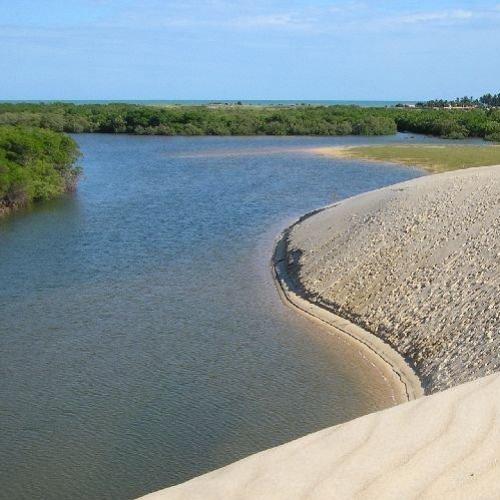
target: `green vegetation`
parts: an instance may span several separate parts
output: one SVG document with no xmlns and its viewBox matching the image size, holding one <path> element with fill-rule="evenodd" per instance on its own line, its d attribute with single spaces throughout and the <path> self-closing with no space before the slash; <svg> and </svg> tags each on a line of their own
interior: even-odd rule
<svg viewBox="0 0 500 500">
<path fill-rule="evenodd" d="M 400 110 L 395 117 L 397 124 L 398 130 L 427 134 L 452 139 L 460 139 L 470 137 L 478 137 L 493 141 L 500 141 L 500 109 L 493 109 L 410 109 Z"/>
<path fill-rule="evenodd" d="M 80 105 L 65 103 L 40 104 L 24 103 L 0 103 L 0 212 L 28 204 L 35 200 L 49 199 L 75 187 L 80 171 L 75 165 L 79 152 L 76 143 L 62 132 L 97 132 L 157 135 L 318 135 L 322 136 L 355 135 L 389 135 L 401 131 L 420 133 L 454 139 L 469 137 L 479 137 L 500 142 L 500 109 L 494 107 L 500 96 L 487 94 L 468 109 L 457 107 L 470 102 L 463 99 L 450 109 L 439 106 L 426 106 L 414 108 L 362 108 L 355 106 L 300 106 L 282 107 L 226 106 L 151 106 L 127 104 L 92 104 Z M 379 160 L 415 164 L 436 170 L 445 170 L 477 165 L 500 164 L 500 148 L 457 147 L 447 148 L 381 146 L 368 148 L 355 148 L 348 151 L 350 155 Z"/>
<path fill-rule="evenodd" d="M 471 167 L 491 165 L 500 165 L 500 146 L 470 146 L 466 145 L 428 146 L 418 145 L 412 146 L 390 145 L 382 146 L 368 146 L 339 149 L 332 151 L 333 154 L 345 157 L 356 158 L 387 162 L 393 162 L 423 167 L 432 172 L 441 172 Z"/>
<path fill-rule="evenodd" d="M 67 135 L 44 129 L 8 126 L 0 126 L 0 213 L 26 205 L 33 201 L 49 199 L 75 188 L 80 172 L 75 163 L 80 153 L 75 141 Z"/>
<path fill-rule="evenodd" d="M 424 102 L 417 103 L 417 107 L 435 107 L 439 108 L 448 107 L 453 107 L 457 108 L 464 107 L 500 107 L 500 93 L 492 95 L 491 93 L 488 93 L 477 99 L 473 97 L 466 96 L 454 99 L 455 100 L 436 99 Z"/>
<path fill-rule="evenodd" d="M 74 132 L 103 132 L 160 135 L 348 135 L 352 134 L 365 135 L 384 135 L 396 133 L 396 122 L 384 109 L 366 109 L 348 106 L 320 107 L 301 106 L 284 108 L 272 107 L 230 106 L 150 106 L 126 104 L 78 105 L 65 103 L 39 104 L 19 103 L 21 104 L 0 104 L 0 124 L 39 126 L 57 131 Z"/>
<path fill-rule="evenodd" d="M 62 132 L 96 132 L 162 135 L 321 135 L 325 136 L 348 135 L 391 135 L 398 131 L 421 133 L 453 139 L 471 137 L 479 137 L 494 141 L 500 141 L 500 109 L 484 107 L 471 109 L 397 108 L 362 108 L 355 106 L 302 106 L 280 107 L 234 106 L 153 106 L 126 104 L 91 104 L 79 105 L 66 103 L 38 104 L 22 103 L 16 104 L 0 103 L 0 124 L 40 127 Z"/>
</svg>

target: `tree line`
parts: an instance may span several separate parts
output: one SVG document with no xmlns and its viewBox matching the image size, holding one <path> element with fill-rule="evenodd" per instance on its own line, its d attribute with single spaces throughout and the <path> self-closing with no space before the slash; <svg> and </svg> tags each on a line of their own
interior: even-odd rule
<svg viewBox="0 0 500 500">
<path fill-rule="evenodd" d="M 240 135 L 307 135 L 330 136 L 355 135 L 391 135 L 398 131 L 421 133 L 447 138 L 479 137 L 500 142 L 500 110 L 493 107 L 440 109 L 444 106 L 433 106 L 417 108 L 363 108 L 355 106 L 320 106 L 268 107 L 244 106 L 160 106 L 129 104 L 84 104 L 56 103 L 46 104 L 20 103 L 16 104 L 2 103 L 0 107 L 0 124 L 35 127 L 70 133 L 123 133 L 145 135 Z M 498 96 L 484 97 L 487 102 L 494 102 Z"/>
<path fill-rule="evenodd" d="M 123 133 L 149 135 L 304 135 L 330 136 L 353 135 L 391 135 L 398 131 L 419 133 L 454 139 L 477 137 L 500 142 L 500 108 L 495 107 L 500 103 L 500 95 L 487 94 L 479 99 L 486 105 L 467 109 L 457 106 L 447 109 L 443 106 L 428 106 L 413 108 L 363 108 L 355 106 L 313 106 L 273 107 L 233 106 L 153 106 L 124 104 L 16 103 L 0 103 L 0 212 L 28 204 L 35 200 L 48 199 L 75 188 L 81 170 L 75 165 L 79 155 L 78 146 L 72 138 L 64 133 Z"/>
<path fill-rule="evenodd" d="M 500 109 L 411 109 L 400 111 L 396 117 L 398 130 L 431 135 L 451 139 L 461 139 L 471 137 L 481 138 L 492 141 L 500 142 Z"/>
<path fill-rule="evenodd" d="M 419 102 L 415 105 L 418 107 L 429 108 L 476 108 L 484 107 L 489 108 L 496 107 L 500 107 L 500 93 L 496 94 L 487 93 L 478 98 L 470 97 L 469 96 L 459 97 L 453 100 L 440 99 L 436 99 L 423 102 Z"/>
<path fill-rule="evenodd" d="M 230 107 L 190 106 L 151 106 L 127 104 L 92 104 L 78 105 L 65 103 L 43 104 L 0 104 L 0 123 L 48 128 L 52 130 L 78 133 L 83 132 L 103 132 L 160 135 L 356 135 L 380 135 L 395 134 L 396 128 L 394 120 L 381 110 L 372 110 L 368 112 L 362 108 L 342 106 L 334 107 L 319 107 L 300 106 L 292 108 L 234 106 Z"/>
</svg>

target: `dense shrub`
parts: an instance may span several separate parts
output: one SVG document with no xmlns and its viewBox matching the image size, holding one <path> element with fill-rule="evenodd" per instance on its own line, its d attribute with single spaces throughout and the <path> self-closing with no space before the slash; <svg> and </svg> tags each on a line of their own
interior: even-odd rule
<svg viewBox="0 0 500 500">
<path fill-rule="evenodd" d="M 36 200 L 48 199 L 75 188 L 81 170 L 74 165 L 79 155 L 79 150 L 74 140 L 66 135 L 49 130 L 12 126 L 0 126 L 0 209 L 10 208 L 22 206 Z"/>
<path fill-rule="evenodd" d="M 381 116 L 380 117 L 374 116 L 368 116 L 363 118 L 354 124 L 353 129 L 353 133 L 357 135 L 394 135 L 397 131 L 397 127 L 393 118 Z"/>
<path fill-rule="evenodd" d="M 20 103 L 16 104 L 0 104 L 0 123 L 14 124 L 25 123 L 57 131 L 74 132 L 100 132 L 167 135 L 342 135 L 353 134 L 374 135 L 395 134 L 396 124 L 392 114 L 383 109 L 365 109 L 353 106 L 308 106 L 286 107 L 253 107 L 237 106 L 233 107 L 187 106 L 148 106 L 127 104 L 79 105 L 65 103 L 43 104 Z"/>
<path fill-rule="evenodd" d="M 489 141 L 500 142 L 500 132 L 493 132 L 495 133 L 491 133 L 485 136 L 485 139 Z"/>
</svg>

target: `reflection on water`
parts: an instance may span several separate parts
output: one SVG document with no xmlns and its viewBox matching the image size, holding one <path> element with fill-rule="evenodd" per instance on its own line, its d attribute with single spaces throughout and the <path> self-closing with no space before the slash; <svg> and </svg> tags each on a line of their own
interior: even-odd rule
<svg viewBox="0 0 500 500">
<path fill-rule="evenodd" d="M 324 158 L 299 151 L 308 147 L 368 142 L 359 138 L 179 138 L 76 135 L 84 154 L 85 178 L 76 194 L 0 221 L 0 318 L 1 378 L 0 449 L 2 494 L 7 498 L 128 498 L 193 477 L 246 455 L 391 404 L 390 391 L 373 367 L 351 348 L 282 305 L 272 283 L 268 265 L 274 238 L 283 226 L 301 213 L 332 201 L 332 192 L 344 197 L 420 175 L 413 169 Z M 403 136 L 376 141 L 421 141 Z"/>
</svg>

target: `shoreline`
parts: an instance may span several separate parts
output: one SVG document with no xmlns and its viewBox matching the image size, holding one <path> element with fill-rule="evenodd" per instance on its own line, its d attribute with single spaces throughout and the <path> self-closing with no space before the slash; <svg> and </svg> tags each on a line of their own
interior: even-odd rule
<svg viewBox="0 0 500 500">
<path fill-rule="evenodd" d="M 495 350 L 494 318 L 498 281 L 495 277 L 498 188 L 500 165 L 469 168 L 430 175 L 360 194 L 306 214 L 281 234 L 278 276 L 289 301 L 310 316 L 315 316 L 364 342 L 389 365 L 395 367 L 396 373 L 411 388 L 415 387 L 413 375 L 418 379 L 423 394 L 431 394 L 494 372 L 499 363 Z M 478 319 L 474 310 L 484 312 Z"/>
<path fill-rule="evenodd" d="M 497 498 L 500 488 L 500 479 L 497 441 L 500 431 L 498 402 L 500 393 L 500 374 L 495 374 L 447 390 L 443 392 L 367 415 L 336 426 L 327 428 L 244 458 L 219 469 L 194 478 L 184 483 L 148 494 L 139 498 L 146 500 L 215 500 L 221 499 L 246 500 L 269 498 L 277 500 L 304 499 L 318 499 L 427 498 L 438 499 Z"/>
<path fill-rule="evenodd" d="M 359 348 L 363 350 L 365 354 L 381 372 L 381 374 L 392 388 L 394 401 L 399 404 L 420 398 L 425 394 L 421 381 L 415 371 L 395 349 L 378 337 L 359 326 L 321 306 L 310 301 L 301 293 L 293 283 L 287 271 L 287 262 L 288 238 L 291 230 L 309 218 L 337 205 L 342 202 L 338 202 L 306 213 L 281 232 L 275 245 L 271 262 L 272 277 L 280 297 L 284 304 L 300 314 L 327 326 L 331 331 L 332 335 L 343 336 Z M 348 200 L 364 195 L 363 194 L 348 198 Z"/>
</svg>

